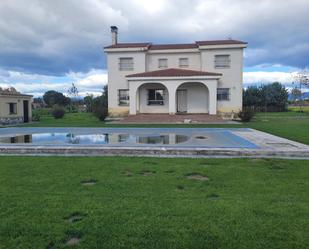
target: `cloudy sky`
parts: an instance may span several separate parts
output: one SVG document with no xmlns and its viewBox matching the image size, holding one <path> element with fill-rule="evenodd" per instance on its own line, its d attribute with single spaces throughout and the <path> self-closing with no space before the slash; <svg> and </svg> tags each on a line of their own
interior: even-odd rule
<svg viewBox="0 0 309 249">
<path fill-rule="evenodd" d="M 88 93 L 99 94 L 103 85 L 107 83 L 106 66 L 106 59 L 102 47 L 111 44 L 110 25 L 116 25 L 119 29 L 119 42 L 137 42 L 148 41 L 156 43 L 189 43 L 200 40 L 233 38 L 249 42 L 245 54 L 244 82 L 248 84 L 261 83 L 276 81 L 291 83 L 291 73 L 309 67 L 309 0 L 261 0 L 257 1 L 243 0 L 77 0 L 0 0 L 0 87 L 14 86 L 20 91 L 38 96 L 51 89 L 65 92 L 74 81 L 82 96 Z"/>
</svg>

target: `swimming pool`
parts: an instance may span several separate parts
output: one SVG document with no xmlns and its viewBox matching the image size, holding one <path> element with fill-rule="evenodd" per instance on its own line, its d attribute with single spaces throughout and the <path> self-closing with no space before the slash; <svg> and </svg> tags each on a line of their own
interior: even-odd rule
<svg viewBox="0 0 309 249">
<path fill-rule="evenodd" d="M 248 148 L 255 149 L 259 146 L 234 133 L 244 131 L 248 132 L 250 129 L 230 129 L 208 128 L 191 129 L 187 128 L 98 128 L 16 128 L 16 133 L 12 128 L 8 134 L 0 130 L 0 145 L 9 145 L 21 146 L 26 144 L 32 146 L 86 146 L 100 146 L 123 147 L 128 146 L 137 147 L 141 147 L 145 146 L 150 147 L 184 147 L 219 148 Z"/>
</svg>

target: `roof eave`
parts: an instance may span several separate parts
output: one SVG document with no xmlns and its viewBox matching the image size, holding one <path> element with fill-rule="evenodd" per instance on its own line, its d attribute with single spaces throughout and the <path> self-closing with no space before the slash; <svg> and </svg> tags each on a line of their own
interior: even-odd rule
<svg viewBox="0 0 309 249">
<path fill-rule="evenodd" d="M 127 80 L 130 81 L 137 81 L 162 80 L 190 80 L 194 79 L 198 80 L 213 79 L 219 79 L 222 75 L 222 74 L 220 75 L 211 75 L 193 76 L 156 76 L 140 77 L 126 76 Z"/>
</svg>

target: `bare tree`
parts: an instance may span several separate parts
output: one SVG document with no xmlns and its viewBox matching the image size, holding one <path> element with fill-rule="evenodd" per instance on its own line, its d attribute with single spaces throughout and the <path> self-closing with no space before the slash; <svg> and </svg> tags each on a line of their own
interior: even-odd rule
<svg viewBox="0 0 309 249">
<path fill-rule="evenodd" d="M 309 72 L 308 70 L 304 70 L 299 72 L 298 72 L 293 75 L 293 78 L 294 80 L 293 84 L 298 85 L 298 89 L 300 93 L 300 101 L 299 99 L 300 107 L 300 112 L 304 111 L 302 109 L 303 99 L 302 88 L 306 88 L 309 87 Z"/>
<path fill-rule="evenodd" d="M 71 84 L 73 85 L 69 88 L 68 92 L 68 96 L 69 95 L 71 99 L 70 104 L 70 112 L 72 112 L 72 109 L 73 105 L 77 104 L 76 101 L 77 103 L 76 99 L 77 101 L 79 91 L 78 90 L 74 83 Z"/>
</svg>

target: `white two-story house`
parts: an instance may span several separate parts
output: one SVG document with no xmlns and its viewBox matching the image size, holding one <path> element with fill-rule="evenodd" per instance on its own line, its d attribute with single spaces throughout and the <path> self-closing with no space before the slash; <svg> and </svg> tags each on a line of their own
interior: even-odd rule
<svg viewBox="0 0 309 249">
<path fill-rule="evenodd" d="M 199 41 L 189 44 L 163 44 L 141 43 L 118 43 L 117 38 L 118 28 L 112 25 L 112 45 L 105 47 L 104 50 L 107 54 L 108 82 L 108 98 L 109 112 L 111 116 L 119 116 L 127 114 L 134 115 L 140 113 L 167 113 L 171 114 L 184 113 L 202 113 L 214 115 L 219 114 L 235 113 L 241 110 L 242 104 L 243 60 L 243 50 L 248 43 L 234 40 Z"/>
</svg>

